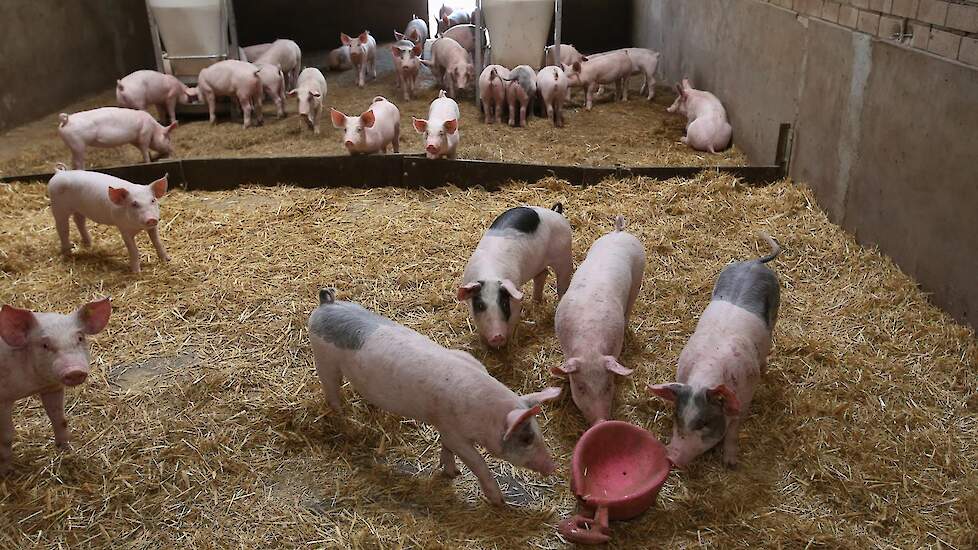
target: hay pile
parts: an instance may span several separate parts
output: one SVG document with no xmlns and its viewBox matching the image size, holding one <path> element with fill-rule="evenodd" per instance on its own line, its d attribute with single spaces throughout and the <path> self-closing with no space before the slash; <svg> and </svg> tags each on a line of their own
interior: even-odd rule
<svg viewBox="0 0 978 550">
<path fill-rule="evenodd" d="M 747 165 L 747 158 L 737 147 L 716 155 L 693 151 L 679 141 L 684 132 L 685 117 L 665 112 L 676 96 L 669 88 L 660 86 L 653 104 L 639 97 L 637 91 L 642 78 L 634 77 L 631 82 L 635 92 L 627 103 L 600 102 L 589 113 L 582 108 L 583 92 L 576 91 L 573 104 L 566 111 L 567 127 L 557 130 L 543 118 L 532 118 L 524 129 L 482 124 L 471 92 L 460 99 L 462 138 L 459 158 L 589 166 L 640 165 Z M 354 85 L 352 71 L 327 74 L 328 89 L 320 137 L 298 127 L 296 100 L 290 98 L 287 107 L 290 116 L 283 120 L 276 119 L 270 100 L 265 103 L 266 121 L 264 127 L 245 129 L 224 119 L 213 128 L 204 120 L 183 120 L 173 137 L 176 156 L 181 158 L 310 155 L 345 155 L 341 132 L 330 124 L 328 108 L 332 106 L 350 115 L 362 113 L 374 96 L 383 95 L 398 105 L 402 115 L 401 152 L 423 153 L 423 140 L 411 126 L 411 116 L 426 118 L 429 104 L 437 95 L 430 73 L 424 68 L 420 96 L 407 103 L 394 85 L 389 47 L 378 48 L 378 80 L 369 82 L 362 91 Z M 33 124 L 34 130 L 30 138 L 5 144 L 0 140 L 0 176 L 50 171 L 57 162 L 71 163 L 70 153 L 57 134 L 57 113 Z M 107 166 L 142 162 L 138 150 L 128 146 L 114 149 L 90 149 L 87 158 L 88 166 Z M 68 112 L 115 104 L 114 91 L 63 109 Z"/>
<path fill-rule="evenodd" d="M 562 361 L 553 330 L 554 292 L 528 309 L 509 353 L 490 353 L 479 343 L 453 293 L 465 261 L 493 217 L 510 205 L 563 203 L 575 231 L 574 251 L 578 264 L 593 240 L 610 229 L 614 214 L 623 213 L 649 252 L 648 266 L 621 362 L 637 373 L 619 386 L 615 414 L 669 439 L 671 409 L 645 394 L 645 384 L 672 380 L 678 356 L 709 296 L 714 278 L 729 260 L 755 257 L 767 249 L 753 233 L 762 228 L 780 239 L 786 250 L 772 266 L 781 277 L 784 292 L 773 354 L 741 436 L 741 467 L 728 472 L 713 452 L 668 480 L 656 508 L 635 521 L 612 524 L 617 547 L 666 547 L 975 547 L 978 522 L 978 353 L 974 333 L 950 321 L 888 260 L 829 223 L 808 192 L 785 182 L 763 189 L 741 188 L 728 178 L 701 177 L 691 181 L 612 180 L 581 190 L 556 181 L 510 185 L 495 194 L 446 188 L 433 191 L 266 188 L 217 193 L 173 193 L 164 200 L 162 233 L 174 262 L 161 266 L 144 240 L 144 274 L 128 275 L 124 248 L 113 228 L 94 227 L 95 248 L 62 261 L 42 185 L 0 186 L 0 301 L 40 309 L 67 310 L 84 299 L 111 294 L 116 307 L 108 331 L 95 337 L 93 377 L 67 399 L 76 452 L 60 456 L 53 450 L 51 430 L 38 400 L 22 401 L 16 412 L 15 475 L 0 482 L 0 546 L 175 547 L 284 547 L 555 548 L 564 546 L 553 527 L 574 505 L 567 484 L 572 446 L 585 427 L 568 394 L 546 408 L 540 423 L 561 467 L 550 479 L 491 461 L 508 500 L 522 504 L 499 512 L 486 505 L 470 472 L 451 482 L 436 471 L 439 445 L 434 430 L 378 411 L 347 389 L 344 415 L 331 413 L 321 396 L 304 327 L 320 286 L 335 285 L 343 298 L 355 300 L 451 347 L 469 350 L 509 387 L 530 392 L 551 383 L 546 368 Z"/>
</svg>

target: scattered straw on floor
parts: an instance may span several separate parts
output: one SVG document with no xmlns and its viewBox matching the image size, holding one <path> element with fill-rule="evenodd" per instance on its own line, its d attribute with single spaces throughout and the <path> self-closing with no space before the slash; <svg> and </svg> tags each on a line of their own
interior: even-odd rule
<svg viewBox="0 0 978 550">
<path fill-rule="evenodd" d="M 436 470 L 439 446 L 434 430 L 369 407 L 347 386 L 343 416 L 330 412 L 321 395 L 304 326 L 320 286 L 335 285 L 340 293 L 448 345 L 473 352 L 497 378 L 520 392 L 551 385 L 546 369 L 562 360 L 553 332 L 554 292 L 528 309 L 509 353 L 490 353 L 479 343 L 453 293 L 467 257 L 493 217 L 510 205 L 563 202 L 575 232 L 574 250 L 578 264 L 593 240 L 610 229 L 614 214 L 623 213 L 649 252 L 646 274 L 621 361 L 637 373 L 619 386 L 616 415 L 669 438 L 671 409 L 645 393 L 645 384 L 673 380 L 677 357 L 707 302 L 716 275 L 728 261 L 758 256 L 767 249 L 753 233 L 762 228 L 780 239 L 786 250 L 772 266 L 783 281 L 782 307 L 770 363 L 741 434 L 741 467 L 727 471 L 713 452 L 668 480 L 656 507 L 634 521 L 613 524 L 615 546 L 633 548 L 666 547 L 973 548 L 978 542 L 978 387 L 974 333 L 948 319 L 886 257 L 859 246 L 815 208 L 811 194 L 786 182 L 762 189 L 739 188 L 730 178 L 703 176 L 691 181 L 612 180 L 581 190 L 552 179 L 536 185 L 511 184 L 498 194 L 445 188 L 433 191 L 268 188 L 216 193 L 171 193 L 164 201 L 162 233 L 174 262 L 161 266 L 144 240 L 142 276 L 128 275 L 123 242 L 112 228 L 94 228 L 95 249 L 61 259 L 43 185 L 0 186 L 0 301 L 40 309 L 67 310 L 85 299 L 111 294 L 116 308 L 108 330 L 94 338 L 94 371 L 89 383 L 67 393 L 68 414 L 76 443 L 73 454 L 59 455 L 38 400 L 23 401 L 16 410 L 15 475 L 0 482 L 0 546 L 160 547 L 543 548 L 564 547 L 553 527 L 574 505 L 567 483 L 572 446 L 585 427 L 568 395 L 547 407 L 540 424 L 562 467 L 547 479 L 493 460 L 491 465 L 514 508 L 497 511 L 484 502 L 471 473 L 449 481 Z"/>
<path fill-rule="evenodd" d="M 676 95 L 669 88 L 660 86 L 654 102 L 650 103 L 638 95 L 639 76 L 632 79 L 634 92 L 628 102 L 599 102 L 590 113 L 582 108 L 583 92 L 575 91 L 574 101 L 566 111 L 567 127 L 557 130 L 543 118 L 530 118 L 528 128 L 512 128 L 505 125 L 486 125 L 480 122 L 471 91 L 460 99 L 462 140 L 459 151 L 459 158 L 594 166 L 635 165 L 747 165 L 747 157 L 736 147 L 718 154 L 698 153 L 680 142 L 686 122 L 685 117 L 665 112 Z M 246 129 L 223 118 L 215 127 L 202 120 L 183 121 L 174 134 L 175 157 L 214 157 L 314 155 L 339 155 L 347 154 L 341 143 L 342 133 L 331 126 L 328 109 L 332 106 L 350 115 L 361 113 L 368 108 L 373 97 L 383 95 L 395 103 L 401 111 L 401 152 L 423 152 L 423 141 L 411 124 L 411 117 L 426 118 L 429 104 L 437 95 L 433 80 L 425 68 L 418 98 L 405 102 L 400 91 L 395 89 L 388 48 L 379 50 L 378 80 L 369 82 L 364 89 L 357 89 L 352 81 L 352 71 L 327 74 L 328 89 L 319 137 L 304 129 L 300 131 L 295 100 L 290 98 L 288 104 L 289 117 L 283 120 L 276 119 L 273 105 L 266 101 L 264 127 Z M 57 162 L 71 163 L 70 153 L 57 134 L 57 113 L 39 121 L 30 138 L 5 146 L 0 142 L 0 175 L 50 171 Z M 140 153 L 132 146 L 111 149 L 90 149 L 87 160 L 89 166 L 107 166 L 141 162 Z M 114 91 L 63 109 L 68 112 L 115 104 Z"/>
</svg>

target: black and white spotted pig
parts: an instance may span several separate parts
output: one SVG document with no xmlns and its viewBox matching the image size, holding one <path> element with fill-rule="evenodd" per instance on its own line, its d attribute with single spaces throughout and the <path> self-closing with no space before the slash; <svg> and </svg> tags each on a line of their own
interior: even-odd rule
<svg viewBox="0 0 978 550">
<path fill-rule="evenodd" d="M 773 249 L 770 254 L 758 259 L 730 264 L 721 273 L 715 285 L 710 303 L 702 314 L 695 331 L 680 355 L 676 383 L 649 386 L 650 392 L 675 404 L 673 437 L 667 447 L 668 457 L 676 466 L 683 467 L 723 440 L 723 462 L 730 467 L 737 464 L 739 426 L 749 407 L 757 384 L 765 367 L 780 303 L 780 288 L 777 276 L 766 264 L 777 257 L 781 250 L 776 241 L 767 235 L 763 235 Z"/>
<path fill-rule="evenodd" d="M 497 506 L 505 503 L 499 488 L 475 443 L 493 455 L 514 464 L 548 475 L 556 468 L 534 417 L 541 412 L 540 404 L 560 396 L 560 388 L 548 388 L 536 393 L 519 396 L 488 374 L 484 366 L 469 353 L 444 348 L 425 336 L 350 302 L 336 301 L 334 289 L 325 289 L 320 292 L 320 305 L 310 316 L 308 326 L 317 371 L 328 403 L 335 412 L 341 411 L 340 389 L 345 377 L 366 401 L 386 411 L 430 424 L 439 431 L 442 445 L 440 460 L 447 475 L 458 475 L 455 459 L 456 454 L 476 476 L 488 500 Z"/>
<path fill-rule="evenodd" d="M 564 208 L 558 203 L 550 210 L 538 207 L 517 207 L 508 210 L 496 218 L 476 248 L 467 265 L 457 295 L 458 301 L 468 301 L 478 332 L 492 348 L 504 347 L 520 319 L 522 294 L 519 287 L 532 278 L 534 282 L 534 301 L 540 301 L 550 266 L 554 269 L 557 280 L 557 294 L 561 297 L 569 286 L 573 269 L 571 246 L 572 234 L 570 224 L 562 214 Z"/>
</svg>

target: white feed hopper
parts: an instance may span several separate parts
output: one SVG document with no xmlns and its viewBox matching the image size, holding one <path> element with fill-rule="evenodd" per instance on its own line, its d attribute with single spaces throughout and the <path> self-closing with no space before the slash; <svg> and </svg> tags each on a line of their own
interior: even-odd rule
<svg viewBox="0 0 978 550">
<path fill-rule="evenodd" d="M 200 70 L 218 61 L 239 57 L 232 9 L 227 0 L 146 0 L 153 32 L 157 34 L 158 62 L 163 70 L 184 80 L 195 79 Z"/>
<path fill-rule="evenodd" d="M 518 65 L 525 64 L 537 69 L 541 68 L 544 56 L 543 52 L 548 40 L 548 32 L 555 13 L 555 0 L 482 0 L 482 9 L 484 21 L 492 40 L 492 62 L 507 67 L 514 67 Z"/>
</svg>

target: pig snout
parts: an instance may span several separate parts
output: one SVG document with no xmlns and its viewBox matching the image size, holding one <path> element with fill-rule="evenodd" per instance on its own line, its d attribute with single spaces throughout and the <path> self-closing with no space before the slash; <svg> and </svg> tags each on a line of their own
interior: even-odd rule
<svg viewBox="0 0 978 550">
<path fill-rule="evenodd" d="M 346 140 L 344 144 L 345 146 L 348 150 L 353 148 L 354 146 L 354 142 L 350 140 Z"/>
<path fill-rule="evenodd" d="M 79 367 L 70 367 L 64 371 L 61 377 L 61 382 L 66 386 L 76 386 L 82 384 L 87 378 L 88 374 L 87 370 Z"/>
<path fill-rule="evenodd" d="M 439 151 L 437 146 L 433 144 L 428 144 L 426 147 L 426 152 L 430 154 L 437 154 Z"/>
<path fill-rule="evenodd" d="M 507 339 L 505 335 L 500 333 L 490 335 L 487 339 L 489 345 L 494 348 L 500 348 L 506 344 Z"/>
<path fill-rule="evenodd" d="M 157 225 L 159 220 L 151 217 L 152 218 L 148 218 L 143 222 L 146 226 L 151 228 L 156 226 Z"/>
<path fill-rule="evenodd" d="M 556 469 L 556 464 L 550 456 L 545 455 L 537 457 L 531 462 L 528 464 L 528 468 L 544 475 L 552 475 Z"/>
</svg>

